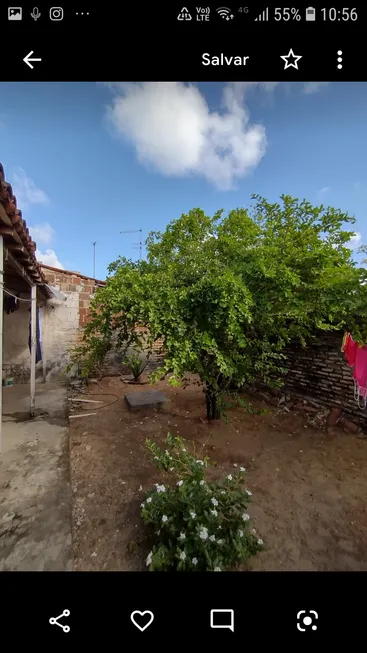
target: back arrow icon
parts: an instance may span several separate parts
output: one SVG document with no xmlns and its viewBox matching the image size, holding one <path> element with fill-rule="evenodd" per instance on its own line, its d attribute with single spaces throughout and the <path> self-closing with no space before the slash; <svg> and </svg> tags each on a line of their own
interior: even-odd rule
<svg viewBox="0 0 367 653">
<path fill-rule="evenodd" d="M 26 55 L 23 60 L 32 70 L 34 67 L 31 62 L 41 61 L 41 58 L 31 58 L 31 56 L 35 53 L 32 51 Z"/>
</svg>

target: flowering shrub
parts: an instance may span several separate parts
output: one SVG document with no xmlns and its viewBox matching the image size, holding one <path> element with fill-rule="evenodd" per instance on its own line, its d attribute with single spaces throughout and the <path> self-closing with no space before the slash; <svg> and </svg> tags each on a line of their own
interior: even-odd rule
<svg viewBox="0 0 367 653">
<path fill-rule="evenodd" d="M 199 460 L 186 450 L 184 439 L 168 434 L 166 442 L 167 449 L 163 452 L 153 441 L 147 440 L 147 445 L 154 456 L 154 461 L 159 469 L 172 473 L 176 481 L 173 487 L 167 487 L 162 483 L 156 483 L 154 490 L 150 491 L 141 505 L 143 521 L 152 527 L 157 540 L 145 562 L 151 571 L 216 571 L 229 570 L 235 565 L 242 562 L 262 549 L 264 543 L 250 526 L 251 522 L 247 509 L 252 493 L 244 487 L 245 471 L 243 467 L 234 466 L 234 471 L 218 482 L 210 482 L 205 479 L 205 472 L 210 465 L 208 457 Z"/>
</svg>

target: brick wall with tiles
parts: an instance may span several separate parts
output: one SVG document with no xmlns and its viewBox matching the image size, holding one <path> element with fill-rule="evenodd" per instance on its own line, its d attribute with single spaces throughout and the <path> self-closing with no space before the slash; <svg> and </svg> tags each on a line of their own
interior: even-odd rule
<svg viewBox="0 0 367 653">
<path fill-rule="evenodd" d="M 354 384 L 352 376 L 352 370 L 345 361 L 344 355 L 341 351 L 343 333 L 339 332 L 320 335 L 318 344 L 313 344 L 305 349 L 299 346 L 295 346 L 287 350 L 287 361 L 285 366 L 288 370 L 285 380 L 286 384 L 285 388 L 297 396 L 318 399 L 323 405 L 341 407 L 344 412 L 352 415 L 361 423 L 367 424 L 367 410 L 360 410 L 354 398 Z"/>
</svg>

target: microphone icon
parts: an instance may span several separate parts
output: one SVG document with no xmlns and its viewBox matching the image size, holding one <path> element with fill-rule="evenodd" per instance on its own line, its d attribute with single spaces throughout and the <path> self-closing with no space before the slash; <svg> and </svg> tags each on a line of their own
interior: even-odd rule
<svg viewBox="0 0 367 653">
<path fill-rule="evenodd" d="M 41 15 L 38 8 L 36 7 L 34 7 L 32 13 L 30 14 L 32 18 L 36 21 L 38 20 L 38 19 Z"/>
</svg>

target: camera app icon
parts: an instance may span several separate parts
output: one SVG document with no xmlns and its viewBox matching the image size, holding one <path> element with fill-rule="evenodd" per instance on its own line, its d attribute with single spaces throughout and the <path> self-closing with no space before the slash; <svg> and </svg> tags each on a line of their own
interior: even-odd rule
<svg viewBox="0 0 367 653">
<path fill-rule="evenodd" d="M 302 632 L 308 630 L 317 631 L 317 626 L 316 622 L 318 619 L 318 613 L 313 610 L 302 610 L 297 613 L 297 629 Z"/>
<path fill-rule="evenodd" d="M 59 21 L 63 20 L 64 15 L 64 11 L 62 7 L 51 7 L 50 10 L 49 14 L 50 20 L 55 21 Z"/>
</svg>

